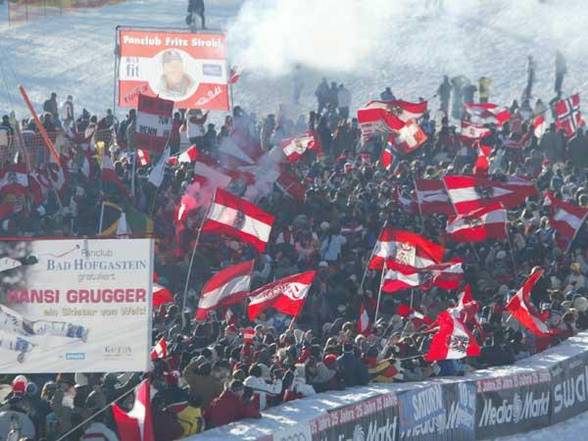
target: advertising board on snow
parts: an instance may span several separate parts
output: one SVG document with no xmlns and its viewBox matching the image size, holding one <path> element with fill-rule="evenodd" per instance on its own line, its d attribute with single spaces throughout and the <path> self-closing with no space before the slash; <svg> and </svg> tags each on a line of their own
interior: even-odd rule
<svg viewBox="0 0 588 441">
<path fill-rule="evenodd" d="M 170 30 L 152 30 L 137 28 L 119 28 L 117 34 L 118 76 L 118 104 L 122 107 L 136 107 L 139 94 L 175 101 L 176 108 L 191 108 L 215 110 L 229 110 L 228 76 L 226 60 L 227 53 L 225 35 L 221 33 L 206 32 L 202 33 L 192 33 Z"/>
<path fill-rule="evenodd" d="M 148 239 L 93 239 L 67 240 L 24 240 L 0 242 L 0 373 L 110 372 L 133 371 L 144 371 L 148 369 L 151 340 L 152 241 Z"/>
<path fill-rule="evenodd" d="M 588 354 L 582 353 L 556 366 L 551 370 L 552 378 L 551 388 L 553 404 L 551 423 L 555 424 L 573 417 L 588 410 Z"/>
</svg>

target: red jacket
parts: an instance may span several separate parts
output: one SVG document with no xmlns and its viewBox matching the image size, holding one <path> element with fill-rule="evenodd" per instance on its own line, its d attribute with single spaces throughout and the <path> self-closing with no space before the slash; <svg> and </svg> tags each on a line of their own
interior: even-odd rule
<svg viewBox="0 0 588 441">
<path fill-rule="evenodd" d="M 245 402 L 232 392 L 226 389 L 221 395 L 213 400 L 208 408 L 205 412 L 206 427 L 217 427 L 246 418 L 260 418 L 259 405 L 254 401 Z"/>
</svg>

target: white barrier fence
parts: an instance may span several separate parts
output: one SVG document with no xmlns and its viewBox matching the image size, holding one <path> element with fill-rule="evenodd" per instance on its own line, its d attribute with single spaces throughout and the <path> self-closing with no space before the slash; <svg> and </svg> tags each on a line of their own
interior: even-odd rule
<svg viewBox="0 0 588 441">
<path fill-rule="evenodd" d="M 326 393 L 287 403 L 264 412 L 262 419 L 240 421 L 187 439 L 191 441 L 209 440 L 302 441 L 474 441 L 527 432 L 564 421 L 588 409 L 588 331 L 544 352 L 519 362 L 512 366 L 476 371 L 464 377 L 438 379 L 417 383 L 377 384 L 338 392 Z"/>
</svg>

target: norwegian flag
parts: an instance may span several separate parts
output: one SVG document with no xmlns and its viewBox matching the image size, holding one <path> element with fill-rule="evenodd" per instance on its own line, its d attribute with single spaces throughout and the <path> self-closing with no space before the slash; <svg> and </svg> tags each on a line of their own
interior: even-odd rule
<svg viewBox="0 0 588 441">
<path fill-rule="evenodd" d="M 290 162 L 295 162 L 299 160 L 307 150 L 319 150 L 318 145 L 318 139 L 313 132 L 309 131 L 301 135 L 296 137 L 286 139 L 280 142 L 280 147 Z"/>
<path fill-rule="evenodd" d="M 103 183 L 113 183 L 122 195 L 130 199 L 130 195 L 126 187 L 121 181 L 115 171 L 114 166 L 112 159 L 107 155 L 102 156 L 101 173 L 101 179 Z"/>
<path fill-rule="evenodd" d="M 409 154 L 413 152 L 423 145 L 428 140 L 427 136 L 415 120 L 408 120 L 403 127 L 397 130 L 393 131 L 391 135 L 395 138 L 393 143 L 397 150 L 401 151 L 405 154 Z"/>
<path fill-rule="evenodd" d="M 135 401 L 131 411 L 126 412 L 115 403 L 112 407 L 112 411 L 120 441 L 155 441 L 153 426 L 153 420 L 151 406 L 151 400 L 152 392 L 150 383 L 147 378 L 136 387 L 135 392 Z"/>
<path fill-rule="evenodd" d="M 568 98 L 557 101 L 554 106 L 556 117 L 556 125 L 559 129 L 563 130 L 568 138 L 574 137 L 579 128 L 583 127 L 586 124 L 580 111 L 580 94 L 575 94 Z"/>
<path fill-rule="evenodd" d="M 152 349 L 151 352 L 151 360 L 154 361 L 160 359 L 164 360 L 167 359 L 168 355 L 168 343 L 165 339 L 161 338 Z"/>
<path fill-rule="evenodd" d="M 211 310 L 235 304 L 240 302 L 248 296 L 251 279 L 251 274 L 253 270 L 254 261 L 250 260 L 239 264 L 233 265 L 218 272 L 203 286 L 195 316 L 196 320 L 205 320 Z"/>
<path fill-rule="evenodd" d="M 139 148 L 138 150 L 137 148 L 137 156 L 139 160 L 139 164 L 143 167 L 148 165 L 151 163 L 151 159 L 149 150 Z"/>
<path fill-rule="evenodd" d="M 463 141 L 467 143 L 472 143 L 480 140 L 491 135 L 491 130 L 483 127 L 477 124 L 472 123 L 465 121 L 461 121 L 461 129 L 460 136 Z"/>
<path fill-rule="evenodd" d="M 402 230 L 397 230 L 390 227 L 385 227 L 382 231 L 374 247 L 373 253 L 368 266 L 370 270 L 381 270 L 387 260 L 393 261 L 397 265 L 407 268 L 424 268 L 441 262 L 445 251 L 444 247 L 428 240 L 416 233 Z"/>
<path fill-rule="evenodd" d="M 478 147 L 478 155 L 475 162 L 474 167 L 473 174 L 477 176 L 487 176 L 490 165 L 490 156 L 492 152 L 492 148 L 489 146 L 479 144 Z"/>
<path fill-rule="evenodd" d="M 29 176 L 25 164 L 9 164 L 0 171 L 0 191 L 4 194 L 25 195 L 28 193 L 29 181 Z"/>
<path fill-rule="evenodd" d="M 295 317 L 299 315 L 304 305 L 308 293 L 316 275 L 315 270 L 286 277 L 264 286 L 252 292 L 248 309 L 248 315 L 250 320 L 254 320 L 263 311 L 271 307 L 284 314 Z"/>
<path fill-rule="evenodd" d="M 467 214 L 473 211 L 496 203 L 500 203 L 507 209 L 512 209 L 524 203 L 526 198 L 537 194 L 537 190 L 534 184 L 530 180 L 515 176 L 508 176 L 502 179 L 494 179 L 485 177 L 465 176 L 445 176 L 443 179 L 451 202 L 457 214 Z"/>
<path fill-rule="evenodd" d="M 575 237 L 587 218 L 588 214 L 588 208 L 583 208 L 573 204 L 559 200 L 552 193 L 547 192 L 544 205 L 549 207 L 550 213 L 550 223 L 557 233 L 556 241 L 561 250 L 569 251 Z"/>
<path fill-rule="evenodd" d="M 467 357 L 478 357 L 481 353 L 481 348 L 473 335 L 460 320 L 453 316 L 448 311 L 444 311 L 439 314 L 436 320 L 435 324 L 439 326 L 439 329 L 432 339 L 429 350 L 425 357 L 428 362 L 452 359 L 461 359 Z"/>
<path fill-rule="evenodd" d="M 416 195 L 421 215 L 443 214 L 448 215 L 454 214 L 453 208 L 449 200 L 443 181 L 440 179 L 417 179 L 415 183 Z"/>
<path fill-rule="evenodd" d="M 545 132 L 547 128 L 547 124 L 543 115 L 539 115 L 534 118 L 532 123 L 533 133 L 535 137 L 539 140 L 541 139 Z"/>
<path fill-rule="evenodd" d="M 357 113 L 359 125 L 364 139 L 366 139 L 378 132 L 389 132 L 393 130 L 399 130 L 406 124 L 397 115 L 392 112 L 389 102 L 385 101 L 369 101 L 364 108 L 359 109 Z"/>
<path fill-rule="evenodd" d="M 456 216 L 450 219 L 446 227 L 447 237 L 456 242 L 476 242 L 494 239 L 507 239 L 507 212 L 500 204 L 495 203 L 463 215 Z"/>
<path fill-rule="evenodd" d="M 369 315 L 367 310 L 363 302 L 360 305 L 359 317 L 357 327 L 358 334 L 366 335 L 366 336 L 370 334 L 371 328 L 371 323 Z"/>
<path fill-rule="evenodd" d="M 173 303 L 174 300 L 171 291 L 167 288 L 155 282 L 153 284 L 153 297 L 152 301 L 154 308 L 168 303 Z"/>
<path fill-rule="evenodd" d="M 382 291 L 388 293 L 392 293 L 417 287 L 427 291 L 434 287 L 449 290 L 458 288 L 463 278 L 462 261 L 456 260 L 450 262 L 446 262 L 429 266 L 421 269 L 416 269 L 400 268 L 389 261 L 387 264 L 387 269 L 383 279 L 382 287 Z"/>
<path fill-rule="evenodd" d="M 238 198 L 230 193 L 218 188 L 215 194 L 214 198 L 201 231 L 223 234 L 238 238 L 250 244 L 260 252 L 264 251 L 269 238 L 273 222 L 274 222 L 274 216 L 262 210 L 254 204 L 243 199 Z"/>
<path fill-rule="evenodd" d="M 470 122 L 481 125 L 493 123 L 501 126 L 511 118 L 511 114 L 507 108 L 502 108 L 495 104 L 491 103 L 481 103 L 477 104 L 471 103 L 464 103 L 464 111 L 470 116 Z"/>
<path fill-rule="evenodd" d="M 509 301 L 505 308 L 514 317 L 528 330 L 535 335 L 540 336 L 550 335 L 551 331 L 541 318 L 539 313 L 535 308 L 530 301 L 531 292 L 534 286 L 544 273 L 544 269 L 538 269 L 533 272 L 514 296 Z"/>
<path fill-rule="evenodd" d="M 396 156 L 393 150 L 393 143 L 389 136 L 387 141 L 386 146 L 382 151 L 380 158 L 380 163 L 384 169 L 388 171 L 393 170 L 396 160 Z"/>
<path fill-rule="evenodd" d="M 196 161 L 199 155 L 199 151 L 194 144 L 187 149 L 179 155 L 171 157 L 167 160 L 168 164 L 172 165 L 172 166 L 183 163 L 190 163 Z"/>
</svg>

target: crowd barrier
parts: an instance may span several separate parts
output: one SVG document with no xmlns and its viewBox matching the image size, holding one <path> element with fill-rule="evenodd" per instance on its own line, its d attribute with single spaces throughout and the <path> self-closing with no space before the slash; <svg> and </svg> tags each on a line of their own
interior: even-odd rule
<svg viewBox="0 0 588 441">
<path fill-rule="evenodd" d="M 336 392 L 322 394 L 284 404 L 263 413 L 263 418 L 256 420 L 245 420 L 199 434 L 187 439 L 191 441 L 218 440 L 293 441 L 464 441 L 483 440 L 523 433 L 561 422 L 588 410 L 588 332 L 584 332 L 553 348 L 508 367 L 476 371 L 461 378 L 439 379 L 418 383 L 378 384 Z"/>
</svg>

